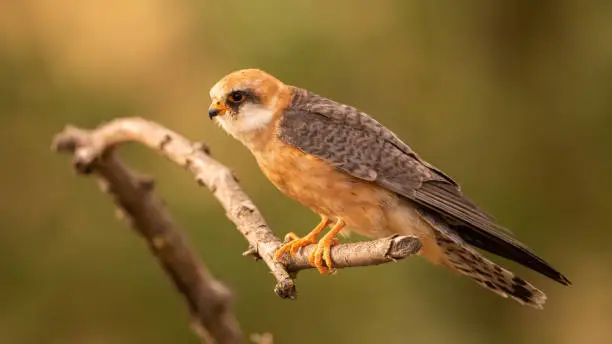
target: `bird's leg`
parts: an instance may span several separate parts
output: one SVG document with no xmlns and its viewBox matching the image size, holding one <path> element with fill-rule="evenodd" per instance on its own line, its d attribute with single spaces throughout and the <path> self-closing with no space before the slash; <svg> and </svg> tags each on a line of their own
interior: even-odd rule
<svg viewBox="0 0 612 344">
<path fill-rule="evenodd" d="M 332 246 L 338 244 L 338 239 L 334 237 L 344 228 L 345 222 L 339 217 L 336 222 L 329 232 L 324 235 L 318 243 L 316 249 L 312 253 L 309 258 L 311 265 L 315 266 L 321 274 L 327 274 L 333 271 L 333 267 L 330 254 Z M 325 262 L 325 265 L 322 263 Z"/>
<path fill-rule="evenodd" d="M 301 247 L 307 246 L 311 244 L 317 244 L 317 236 L 326 228 L 329 223 L 329 220 L 327 216 L 321 215 L 321 220 L 319 224 L 309 233 L 305 236 L 301 238 L 294 233 L 290 232 L 285 237 L 285 241 L 290 238 L 290 241 L 279 248 L 276 252 L 274 258 L 277 262 L 281 260 L 285 252 L 289 251 L 291 257 L 293 257 Z"/>
</svg>

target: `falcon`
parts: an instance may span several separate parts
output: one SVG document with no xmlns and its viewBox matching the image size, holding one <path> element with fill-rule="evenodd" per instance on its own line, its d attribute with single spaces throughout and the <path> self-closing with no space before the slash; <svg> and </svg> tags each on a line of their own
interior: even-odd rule
<svg viewBox="0 0 612 344">
<path fill-rule="evenodd" d="M 284 194 L 310 208 L 322 218 L 311 232 L 302 237 L 289 233 L 283 246 L 275 253 L 275 260 L 281 261 L 286 253 L 293 255 L 302 247 L 316 243 L 316 248 L 308 259 L 323 275 L 333 271 L 329 249 L 339 241 L 335 236 L 342 231 L 352 231 L 370 238 L 379 238 L 394 235 L 412 235 L 421 239 L 422 247 L 418 254 L 431 262 L 472 278 L 478 284 L 500 295 L 537 308 L 542 308 L 547 296 L 531 284 L 483 256 L 475 247 L 519 263 L 564 285 L 572 285 L 566 277 L 516 239 L 465 196 L 456 182 L 443 172 L 425 161 L 393 133 L 370 116 L 353 107 L 339 103 L 303 89 L 285 84 L 266 72 L 256 69 L 246 69 L 229 73 L 210 89 L 211 104 L 208 114 L 227 132 L 250 150 L 264 174 Z"/>
</svg>

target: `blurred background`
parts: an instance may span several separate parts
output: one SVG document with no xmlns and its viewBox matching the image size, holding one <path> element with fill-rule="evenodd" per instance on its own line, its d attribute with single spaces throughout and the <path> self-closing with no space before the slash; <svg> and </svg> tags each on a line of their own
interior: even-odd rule
<svg viewBox="0 0 612 344">
<path fill-rule="evenodd" d="M 278 343 L 612 343 L 612 252 L 608 244 L 612 237 L 612 135 L 612 1 L 471 1 L 381 0 L 374 2 L 336 1 L 280 1 L 58 0 L 52 1 L 21 0 L 0 2 L 0 155 L 0 343 L 197 343 L 188 326 L 184 304 L 142 242 L 124 223 L 116 220 L 112 203 L 91 178 L 74 177 L 67 158 L 49 151 L 51 137 L 67 123 L 88 128 L 120 116 L 143 116 L 211 146 L 214 157 L 235 169 L 243 185 L 280 237 L 288 231 L 307 233 L 319 219 L 314 213 L 281 195 L 260 173 L 249 153 L 207 119 L 208 89 L 227 72 L 246 67 L 260 67 L 282 80 L 362 109 L 390 127 L 425 158 L 461 182 L 466 193 L 574 282 L 570 289 L 511 263 L 500 261 L 543 289 L 550 298 L 543 312 L 504 299 L 417 257 L 384 266 L 344 270 L 333 276 L 321 276 L 309 270 L 298 277 L 299 300 L 280 300 L 272 290 L 274 282 L 265 265 L 240 256 L 247 245 L 208 190 L 197 187 L 188 173 L 140 146 L 125 147 L 121 154 L 130 165 L 157 178 L 159 192 L 215 276 L 231 287 L 236 297 L 235 309 L 244 333 L 271 331 Z"/>
</svg>

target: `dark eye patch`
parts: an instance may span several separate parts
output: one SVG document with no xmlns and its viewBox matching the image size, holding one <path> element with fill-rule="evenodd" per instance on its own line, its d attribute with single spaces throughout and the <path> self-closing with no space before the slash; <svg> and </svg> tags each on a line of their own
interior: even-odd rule
<svg viewBox="0 0 612 344">
<path fill-rule="evenodd" d="M 234 90 L 227 94 L 227 104 L 231 109 L 235 111 L 239 109 L 243 104 L 247 103 L 251 103 L 260 104 L 260 98 L 256 95 L 252 89 L 244 89 L 240 90 Z"/>
</svg>

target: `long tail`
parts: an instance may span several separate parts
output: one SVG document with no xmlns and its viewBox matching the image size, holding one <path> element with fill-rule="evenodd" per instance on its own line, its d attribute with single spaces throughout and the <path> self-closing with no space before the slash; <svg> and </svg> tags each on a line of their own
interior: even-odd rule
<svg viewBox="0 0 612 344">
<path fill-rule="evenodd" d="M 538 309 L 542 309 L 547 297 L 543 292 L 524 280 L 516 276 L 511 272 L 492 262 L 470 247 L 459 238 L 454 238 L 436 230 L 435 232 L 437 245 L 445 252 L 446 259 L 450 268 L 462 274 L 470 277 L 480 285 L 504 297 L 509 297 L 520 303 L 534 307 Z"/>
</svg>

